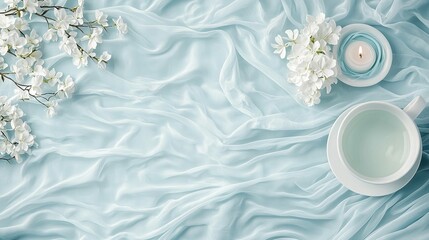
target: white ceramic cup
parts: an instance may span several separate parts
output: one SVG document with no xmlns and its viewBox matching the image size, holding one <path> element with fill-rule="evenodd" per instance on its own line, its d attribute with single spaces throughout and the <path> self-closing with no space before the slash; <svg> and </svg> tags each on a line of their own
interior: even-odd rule
<svg viewBox="0 0 429 240">
<path fill-rule="evenodd" d="M 414 98 L 403 110 L 389 103 L 376 101 L 364 103 L 353 107 L 340 124 L 337 141 L 336 143 L 340 160 L 355 176 L 364 181 L 375 184 L 384 184 L 396 181 L 409 172 L 420 156 L 422 149 L 421 136 L 414 120 L 422 111 L 427 104 L 421 96 Z"/>
</svg>

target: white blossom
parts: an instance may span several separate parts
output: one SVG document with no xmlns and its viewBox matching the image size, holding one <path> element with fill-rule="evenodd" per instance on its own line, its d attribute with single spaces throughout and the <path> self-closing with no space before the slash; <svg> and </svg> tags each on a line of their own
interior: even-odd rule
<svg viewBox="0 0 429 240">
<path fill-rule="evenodd" d="M 22 120 L 23 111 L 15 105 L 12 105 L 8 99 L 3 95 L 0 99 L 0 129 L 2 134 L 0 136 L 0 154 L 8 155 L 15 158 L 18 163 L 21 162 L 21 155 L 27 152 L 34 143 L 34 137 L 31 133 L 31 130 L 27 123 Z"/>
<path fill-rule="evenodd" d="M 14 26 L 16 30 L 23 31 L 25 31 L 29 29 L 28 22 L 22 18 L 15 18 Z"/>
<path fill-rule="evenodd" d="M 15 20 L 15 18 L 10 16 L 8 16 L 5 14 L 0 14 L 0 28 L 4 29 L 7 28 L 8 28 L 14 24 Z"/>
<path fill-rule="evenodd" d="M 31 80 L 31 87 L 29 93 L 36 96 L 40 95 L 42 92 L 41 86 L 43 82 L 43 77 L 41 76 L 33 76 Z"/>
<path fill-rule="evenodd" d="M 49 70 L 46 69 L 45 76 L 45 81 L 51 86 L 53 86 L 59 81 L 63 74 L 62 72 L 56 72 L 54 67 L 53 69 Z"/>
<path fill-rule="evenodd" d="M 65 80 L 63 82 L 59 82 L 58 86 L 57 91 L 61 97 L 69 98 L 74 91 L 75 88 L 74 83 L 74 82 L 70 76 L 67 76 Z"/>
<path fill-rule="evenodd" d="M 42 39 L 37 33 L 34 29 L 32 31 L 31 29 L 30 35 L 26 35 L 26 39 L 28 44 L 30 44 L 34 46 L 38 46 Z"/>
<path fill-rule="evenodd" d="M 106 27 L 108 26 L 108 22 L 107 18 L 108 16 L 101 11 L 100 10 L 96 10 L 95 13 L 96 22 L 101 25 L 101 26 Z"/>
<path fill-rule="evenodd" d="M 37 11 L 38 6 L 39 8 L 38 1 L 39 0 L 23 0 L 23 5 L 26 10 L 31 14 L 36 13 Z"/>
<path fill-rule="evenodd" d="M 102 28 L 94 28 L 91 33 L 90 35 L 85 35 L 82 39 L 82 41 L 88 40 L 88 49 L 96 49 L 97 45 L 97 43 L 101 43 L 102 41 L 101 35 L 103 30 Z"/>
<path fill-rule="evenodd" d="M 79 51 L 76 40 L 74 37 L 68 37 L 64 35 L 61 42 L 60 43 L 59 48 L 68 54 L 68 55 L 72 55 L 72 53 L 79 52 Z"/>
<path fill-rule="evenodd" d="M 105 69 L 106 67 L 106 63 L 111 59 L 111 55 L 108 52 L 104 51 L 100 57 L 98 59 L 98 64 L 99 68 Z"/>
<path fill-rule="evenodd" d="M 47 113 L 49 117 L 53 117 L 56 113 L 56 111 L 58 106 L 58 102 L 54 100 L 55 101 L 51 101 L 48 106 L 47 111 Z"/>
<path fill-rule="evenodd" d="M 43 36 L 43 38 L 47 41 L 57 41 L 58 37 L 57 32 L 57 30 L 50 28 Z"/>
<path fill-rule="evenodd" d="M 82 6 L 78 6 L 75 11 L 73 15 L 74 19 L 74 21 L 75 23 L 80 25 L 83 24 L 84 21 L 83 16 L 83 8 Z"/>
<path fill-rule="evenodd" d="M 297 29 L 293 29 L 295 30 L 286 30 L 285 33 L 287 35 L 288 41 L 293 42 L 297 40 L 299 36 L 299 30 Z"/>
<path fill-rule="evenodd" d="M 288 62 L 287 66 L 289 70 L 288 75 L 288 81 L 297 86 L 297 95 L 306 105 L 311 106 L 320 103 L 321 94 L 320 90 L 326 88 L 328 94 L 331 90 L 331 85 L 337 83 L 336 61 L 330 51 L 332 45 L 338 44 L 339 35 L 341 31 L 341 27 L 337 26 L 333 20 L 327 21 L 324 14 L 322 13 L 314 17 L 312 16 L 307 16 L 307 24 L 303 29 L 285 30 L 285 38 L 279 35 L 275 37 L 275 44 L 271 45 L 276 49 L 274 53 L 279 54 L 282 59 L 286 57 L 286 50 L 289 46 L 291 49 L 287 57 Z"/>
<path fill-rule="evenodd" d="M 42 39 L 47 42 L 59 40 L 58 47 L 72 58 L 73 64 L 80 68 L 88 65 L 89 60 L 93 60 L 101 68 L 105 68 L 112 55 L 105 51 L 100 56 L 96 49 L 103 41 L 102 36 L 103 30 L 108 31 L 108 16 L 97 9 L 92 19 L 84 19 L 84 0 L 78 0 L 76 6 L 61 6 L 61 1 L 54 4 L 52 0 L 3 0 L 5 8 L 0 10 L 0 35 L 0 68 L 2 72 L 1 81 L 6 82 L 11 82 L 11 85 L 4 85 L 14 87 L 11 96 L 0 96 L 0 158 L 7 159 L 14 158 L 18 162 L 22 161 L 24 154 L 29 154 L 35 139 L 28 124 L 22 119 L 24 112 L 16 105 L 12 104 L 12 101 L 33 101 L 46 107 L 47 114 L 50 118 L 55 115 L 59 100 L 63 98 L 70 98 L 75 89 L 75 83 L 70 76 L 63 77 L 63 73 L 57 71 L 53 68 L 47 68 L 42 57 Z M 127 33 L 128 29 L 122 18 L 114 19 L 115 26 L 121 35 Z M 5 87 L 4 92 L 8 91 L 9 87 Z M 33 21 L 32 18 L 38 19 Z"/>
<path fill-rule="evenodd" d="M 18 59 L 16 63 L 10 67 L 12 72 L 16 73 L 15 74 L 16 81 L 21 82 L 23 81 L 24 76 L 28 75 L 31 72 L 32 68 L 31 70 L 32 65 L 30 64 L 29 60 L 21 58 L 19 59 Z"/>
<path fill-rule="evenodd" d="M 78 51 L 74 51 L 72 57 L 73 55 L 73 64 L 79 69 L 84 66 L 87 66 L 88 62 L 88 59 L 89 55 L 85 52 Z"/>
<path fill-rule="evenodd" d="M 68 30 L 70 26 L 70 24 L 73 24 L 75 20 L 74 20 L 73 16 L 67 14 L 65 10 L 63 9 L 54 9 L 54 14 L 56 18 L 56 21 L 53 23 L 54 27 L 57 31 L 58 36 L 60 37 L 64 36 L 66 30 Z"/>
<path fill-rule="evenodd" d="M 128 31 L 128 27 L 126 23 L 125 24 L 121 16 L 119 16 L 117 20 L 113 20 L 120 35 L 123 35 L 127 33 Z"/>
<path fill-rule="evenodd" d="M 272 47 L 275 48 L 274 54 L 279 54 L 280 58 L 283 59 L 286 57 L 286 49 L 288 46 L 283 42 L 283 38 L 279 35 L 278 34 L 275 38 L 275 44 L 272 44 Z"/>
<path fill-rule="evenodd" d="M 15 90 L 15 97 L 21 100 L 29 100 L 30 98 L 30 96 L 29 91 L 25 90 L 22 90 L 18 88 L 16 89 Z"/>
<path fill-rule="evenodd" d="M 21 37 L 16 31 L 12 31 L 14 32 L 11 32 L 8 39 L 8 43 L 11 47 L 13 49 L 19 49 L 24 47 L 27 43 L 27 41 L 25 37 Z"/>
</svg>

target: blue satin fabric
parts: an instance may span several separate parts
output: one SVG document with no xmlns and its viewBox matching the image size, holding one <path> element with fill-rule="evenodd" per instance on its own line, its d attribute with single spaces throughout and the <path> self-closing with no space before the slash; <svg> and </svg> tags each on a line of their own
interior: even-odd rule
<svg viewBox="0 0 429 240">
<path fill-rule="evenodd" d="M 355 32 L 356 33 L 351 33 L 344 38 L 339 44 L 338 52 L 337 57 L 337 61 L 340 65 L 340 68 L 343 74 L 354 79 L 367 79 L 375 76 L 379 73 L 383 66 L 385 62 L 385 53 L 384 48 L 380 44 L 374 37 L 369 34 L 365 33 Z M 358 72 L 351 70 L 344 61 L 345 57 L 345 51 L 348 45 L 355 41 L 362 41 L 368 43 L 374 49 L 375 55 L 375 62 L 368 71 L 364 72 Z"/>
<path fill-rule="evenodd" d="M 73 76 L 78 84 L 73 98 L 61 103 L 58 115 L 50 120 L 41 106 L 30 103 L 21 103 L 39 145 L 21 166 L 0 162 L 0 239 L 28 239 L 35 240 L 58 239 L 281 239 L 426 239 L 429 234 L 429 110 L 425 110 L 416 120 L 423 138 L 423 159 L 416 176 L 400 191 L 385 197 L 365 197 L 349 191 L 336 180 L 328 165 L 325 147 L 330 126 L 343 111 L 358 103 L 374 100 L 387 101 L 403 108 L 415 95 L 421 95 L 429 102 L 429 2 L 420 0 L 306 1 L 153 0 L 149 1 L 125 0 L 87 1 L 88 14 L 93 15 L 96 8 L 114 17 L 121 15 L 129 25 L 129 34 L 121 40 L 112 31 L 99 49 L 112 52 L 112 59 L 105 71 L 99 70 L 93 62 L 87 68 L 76 70 L 70 58 L 58 52 L 56 44 L 46 46 L 47 64 Z M 271 46 L 275 36 L 287 29 L 302 27 L 307 14 L 314 15 L 322 11 L 343 26 L 353 23 L 365 23 L 376 27 L 389 39 L 393 50 L 393 66 L 386 78 L 377 85 L 365 88 L 355 88 L 339 82 L 329 95 L 323 94 L 320 105 L 308 108 L 296 99 L 294 86 L 288 83 L 286 62 L 273 54 Z"/>
</svg>

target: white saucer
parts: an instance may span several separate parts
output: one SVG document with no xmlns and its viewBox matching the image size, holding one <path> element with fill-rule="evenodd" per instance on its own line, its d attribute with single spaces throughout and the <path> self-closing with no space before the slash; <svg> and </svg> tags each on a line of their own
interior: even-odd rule
<svg viewBox="0 0 429 240">
<path fill-rule="evenodd" d="M 380 45 L 383 49 L 384 58 L 385 58 L 384 64 L 380 70 L 380 72 L 368 79 L 356 79 L 346 75 L 342 73 L 341 67 L 337 64 L 338 73 L 337 78 L 341 81 L 351 86 L 358 87 L 366 87 L 374 85 L 384 79 L 390 70 L 392 63 L 392 50 L 389 42 L 385 36 L 381 32 L 375 28 L 369 25 L 365 24 L 351 24 L 344 27 L 341 31 L 341 35 L 339 39 L 339 44 L 335 45 L 333 49 L 333 54 L 338 58 L 338 50 L 344 38 L 348 36 L 350 33 L 357 32 L 361 32 L 366 33 L 370 35 L 377 40 Z"/>
<path fill-rule="evenodd" d="M 340 123 L 345 116 L 352 108 L 350 108 L 341 114 L 335 122 L 332 127 L 329 134 L 327 144 L 327 152 L 328 162 L 332 171 L 340 183 L 350 190 L 359 194 L 369 196 L 382 196 L 387 195 L 393 193 L 397 191 L 406 185 L 413 177 L 417 171 L 420 163 L 421 159 L 422 152 L 420 152 L 420 156 L 412 168 L 411 168 L 409 173 L 408 173 L 398 180 L 394 182 L 386 184 L 374 184 L 363 181 L 356 177 L 352 173 L 339 159 L 338 153 L 336 148 L 336 143 L 338 134 L 338 130 Z"/>
</svg>

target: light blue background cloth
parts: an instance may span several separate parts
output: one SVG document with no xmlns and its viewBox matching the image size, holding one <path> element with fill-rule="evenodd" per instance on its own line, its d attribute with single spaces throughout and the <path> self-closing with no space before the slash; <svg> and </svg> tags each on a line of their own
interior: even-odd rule
<svg viewBox="0 0 429 240">
<path fill-rule="evenodd" d="M 126 0 L 100 1 L 86 1 L 87 10 L 100 9 L 113 17 L 122 16 L 129 25 L 129 33 L 123 40 L 112 35 L 99 49 L 111 51 L 113 57 L 106 71 L 100 70 L 92 62 L 88 68 L 77 71 L 68 57 L 59 53 L 49 58 L 47 64 L 74 76 L 77 81 L 77 91 L 73 98 L 62 103 L 59 115 L 50 120 L 41 106 L 30 103 L 21 104 L 39 144 L 32 157 L 20 165 L 0 162 L 0 239 L 9 239 L 299 239 L 427 239 L 429 235 L 429 110 L 425 110 L 416 120 L 422 134 L 424 151 L 421 165 L 416 175 L 408 185 L 394 194 L 382 197 L 365 197 L 349 191 L 336 180 L 327 163 L 326 146 L 328 131 L 338 115 L 352 105 L 371 100 L 386 101 L 403 107 L 417 94 L 429 101 L 429 2 L 417 0 L 321 1 L 246 1 L 159 0 L 150 1 Z M 331 94 L 322 96 L 322 104 L 309 108 L 297 101 L 294 86 L 288 84 L 286 62 L 274 55 L 270 45 L 276 35 L 289 28 L 301 28 L 307 14 L 314 15 L 323 11 L 343 26 L 353 23 L 367 23 L 379 29 L 390 41 L 393 51 L 393 66 L 386 79 L 376 86 L 355 89 L 342 83 L 335 84 Z"/>
</svg>

